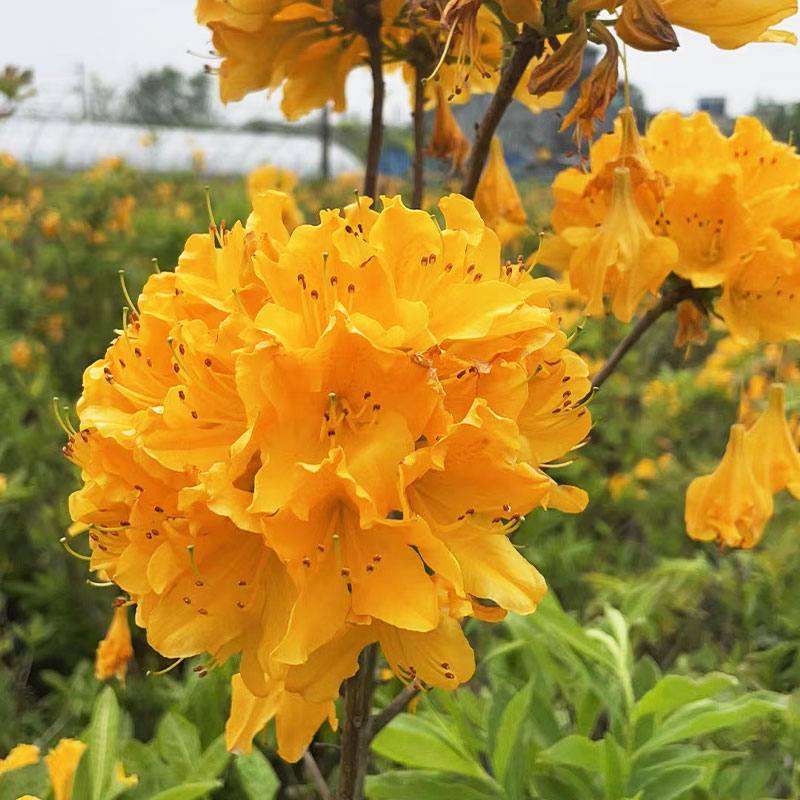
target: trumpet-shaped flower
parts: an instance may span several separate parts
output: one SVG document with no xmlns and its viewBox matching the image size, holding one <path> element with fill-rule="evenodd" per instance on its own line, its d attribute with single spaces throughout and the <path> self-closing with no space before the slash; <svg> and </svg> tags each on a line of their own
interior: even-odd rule
<svg viewBox="0 0 800 800">
<path fill-rule="evenodd" d="M 712 474 L 695 478 L 688 487 L 686 498 L 685 518 L 688 535 L 693 539 L 706 541 L 715 539 L 726 546 L 751 549 L 760 539 L 765 525 L 773 511 L 772 495 L 760 482 L 754 471 L 748 456 L 745 440 L 745 427 L 739 423 L 732 426 L 728 445 L 724 456 L 717 468 Z"/>
<path fill-rule="evenodd" d="M 431 139 L 426 152 L 434 158 L 451 161 L 453 169 L 463 173 L 465 163 L 470 147 L 469 142 L 461 131 L 446 99 L 443 87 L 437 87 L 437 103 L 433 129 Z"/>
<path fill-rule="evenodd" d="M 21 768 L 38 763 L 40 750 L 38 746 L 29 744 L 21 743 L 12 748 L 6 757 L 0 760 L 0 775 Z"/>
<path fill-rule="evenodd" d="M 613 134 L 602 137 L 591 146 L 591 170 L 585 173 L 573 168 L 563 171 L 553 183 L 555 205 L 551 219 L 557 236 L 547 241 L 540 260 L 547 265 L 564 270 L 573 247 L 591 238 L 611 216 L 611 176 L 618 165 L 630 168 L 634 202 L 652 232 L 678 246 L 674 271 L 698 288 L 723 287 L 715 309 L 723 317 L 733 335 L 744 342 L 792 340 L 800 337 L 798 306 L 800 299 L 800 213 L 800 158 L 792 147 L 775 141 L 760 121 L 752 118 L 738 119 L 732 136 L 724 138 L 707 114 L 697 114 L 685 119 L 673 111 L 660 114 L 652 122 L 645 137 L 639 137 L 630 110 L 621 112 Z"/>
<path fill-rule="evenodd" d="M 133 650 L 127 616 L 127 609 L 122 603 L 115 608 L 112 620 L 105 638 L 99 643 L 96 654 L 95 667 L 95 675 L 98 680 L 105 681 L 115 677 L 124 684 L 129 662 L 133 655 Z"/>
<path fill-rule="evenodd" d="M 86 749 L 86 744 L 82 741 L 71 739 L 61 739 L 56 746 L 47 753 L 44 758 L 53 792 L 54 800 L 72 800 L 72 784 L 79 760 Z"/>
<path fill-rule="evenodd" d="M 677 263 L 677 248 L 672 240 L 654 235 L 638 210 L 633 194 L 630 170 L 624 166 L 615 169 L 615 178 L 610 207 L 601 226 L 595 230 L 567 229 L 564 233 L 564 239 L 575 248 L 569 260 L 570 283 L 587 298 L 585 313 L 592 315 L 604 315 L 604 295 L 612 295 L 612 312 L 623 321 L 631 320 L 642 297 L 649 291 L 654 293 Z"/>
<path fill-rule="evenodd" d="M 501 263 L 499 239 L 468 199 L 454 194 L 441 200 L 444 230 L 425 212 L 407 209 L 398 198 L 385 198 L 381 213 L 365 197 L 342 211 L 323 211 L 318 226 L 302 225 L 289 234 L 282 219 L 286 196 L 270 191 L 255 195 L 247 225 L 190 237 L 174 271 L 151 276 L 126 324 L 104 356 L 85 371 L 79 430 L 71 434 L 64 453 L 82 469 L 83 487 L 69 499 L 74 520 L 90 524 L 91 568 L 105 571 L 137 604 L 136 618 L 154 648 L 171 659 L 208 653 L 207 670 L 241 653 L 227 738 L 231 748 L 246 749 L 254 733 L 275 715 L 281 754 L 295 760 L 332 709 L 342 680 L 356 672 L 360 649 L 378 641 L 391 668 L 405 681 L 452 688 L 471 677 L 475 661 L 459 622 L 467 616 L 497 620 L 508 610 L 532 612 L 545 590 L 544 580 L 507 539 L 525 514 L 540 506 L 579 512 L 587 501 L 581 489 L 559 486 L 546 471 L 588 435 L 586 364 L 569 350 L 549 300 L 557 291 L 552 280 L 531 278 L 523 264 Z"/>
<path fill-rule="evenodd" d="M 785 387 L 781 384 L 775 384 L 770 387 L 767 408 L 747 432 L 745 438 L 745 447 L 756 479 L 770 492 L 775 493 L 785 488 L 800 500 L 800 455 L 787 422 L 785 412 Z"/>
<path fill-rule="evenodd" d="M 506 243 L 521 233 L 527 223 L 527 217 L 520 197 L 503 155 L 502 141 L 496 135 L 492 140 L 489 157 L 475 192 L 475 207 L 489 226 L 499 236 L 501 243 Z"/>
</svg>

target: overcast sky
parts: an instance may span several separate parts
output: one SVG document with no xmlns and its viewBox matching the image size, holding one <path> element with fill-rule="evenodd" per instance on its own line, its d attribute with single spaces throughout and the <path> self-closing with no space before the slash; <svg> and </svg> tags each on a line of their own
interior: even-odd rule
<svg viewBox="0 0 800 800">
<path fill-rule="evenodd" d="M 198 71 L 209 48 L 209 33 L 194 22 L 194 0 L 75 0 L 67 4 L 61 0 L 2 0 L 4 23 L 0 28 L 0 64 L 11 63 L 35 69 L 38 95 L 30 106 L 43 113 L 71 110 L 78 106 L 77 88 L 81 66 L 87 74 L 96 73 L 107 83 L 124 87 L 139 72 L 169 64 L 187 71 Z M 800 101 L 800 48 L 777 44 L 751 44 L 738 51 L 719 51 L 704 37 L 678 29 L 682 47 L 675 53 L 647 54 L 629 51 L 630 80 L 644 90 L 651 111 L 669 107 L 691 112 L 699 96 L 725 96 L 730 112 L 739 114 L 747 112 L 757 100 Z M 257 116 L 277 116 L 278 98 L 267 101 L 262 93 L 220 110 L 223 121 L 235 123 Z M 368 75 L 360 69 L 347 84 L 350 115 L 367 116 L 370 97 Z M 408 115 L 408 98 L 403 84 L 391 75 L 386 119 L 401 124 Z M 796 17 L 783 26 L 800 34 L 800 20 Z"/>
</svg>

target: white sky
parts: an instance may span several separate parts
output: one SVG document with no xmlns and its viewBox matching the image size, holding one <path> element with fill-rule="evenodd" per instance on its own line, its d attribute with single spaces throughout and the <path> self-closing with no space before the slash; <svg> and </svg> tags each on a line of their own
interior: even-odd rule
<svg viewBox="0 0 800 800">
<path fill-rule="evenodd" d="M 197 71 L 204 61 L 197 55 L 209 51 L 209 32 L 194 22 L 194 0 L 53 0 L 0 0 L 3 10 L 3 23 L 0 27 L 0 65 L 11 63 L 35 69 L 38 94 L 29 107 L 43 113 L 76 109 L 78 103 L 76 88 L 81 63 L 88 73 L 97 73 L 104 82 L 125 87 L 137 73 L 169 64 L 187 71 Z M 737 51 L 719 51 L 704 37 L 678 29 L 681 47 L 676 53 L 647 54 L 629 50 L 630 80 L 644 90 L 649 108 L 655 111 L 668 107 L 691 112 L 699 96 L 725 96 L 731 113 L 746 113 L 757 100 L 800 101 L 800 48 L 777 44 L 754 44 Z M 220 109 L 221 120 L 235 124 L 253 117 L 278 117 L 278 97 L 267 101 L 262 93 Z M 359 70 L 348 83 L 349 116 L 367 117 L 371 92 L 367 72 Z M 401 124 L 409 114 L 407 92 L 396 76 L 390 76 L 386 120 Z M 800 34 L 800 18 L 795 17 L 782 26 Z"/>
</svg>

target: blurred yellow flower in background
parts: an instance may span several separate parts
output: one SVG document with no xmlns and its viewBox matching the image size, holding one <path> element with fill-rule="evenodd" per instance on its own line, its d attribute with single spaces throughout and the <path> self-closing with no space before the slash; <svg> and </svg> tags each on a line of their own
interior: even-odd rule
<svg viewBox="0 0 800 800">
<path fill-rule="evenodd" d="M 40 220 L 40 227 L 46 238 L 51 239 L 57 237 L 60 227 L 60 213 L 56 210 L 51 209 L 44 213 Z"/>
<path fill-rule="evenodd" d="M 503 147 L 499 136 L 495 136 L 492 140 L 489 157 L 476 189 L 474 202 L 476 208 L 489 227 L 493 229 L 503 245 L 524 233 L 527 223 L 527 216 L 520 197 L 503 155 Z"/>
<path fill-rule="evenodd" d="M 26 339 L 19 339 L 10 346 L 9 353 L 10 359 L 13 365 L 20 369 L 25 369 L 30 366 L 32 358 L 31 348 Z"/>
<path fill-rule="evenodd" d="M 72 784 L 79 760 L 86 749 L 86 744 L 78 740 L 65 738 L 60 740 L 55 748 L 51 749 L 44 758 L 53 792 L 54 800 L 72 800 Z M 73 800 L 80 800 L 78 797 Z"/>
<path fill-rule="evenodd" d="M 12 748 L 6 757 L 0 760 L 0 775 L 21 768 L 38 763 L 39 761 L 40 748 L 35 745 L 21 743 Z"/>
<path fill-rule="evenodd" d="M 98 680 L 106 681 L 115 676 L 124 685 L 127 673 L 128 663 L 134 655 L 127 615 L 127 607 L 123 604 L 117 604 L 114 610 L 111 624 L 105 637 L 99 644 L 96 652 L 95 665 L 95 675 Z"/>
</svg>

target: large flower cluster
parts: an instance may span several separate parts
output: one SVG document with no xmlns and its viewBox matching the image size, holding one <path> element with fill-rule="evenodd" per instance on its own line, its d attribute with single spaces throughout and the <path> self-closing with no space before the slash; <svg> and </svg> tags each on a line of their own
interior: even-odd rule
<svg viewBox="0 0 800 800">
<path fill-rule="evenodd" d="M 800 339 L 800 158 L 794 148 L 776 141 L 756 118 L 739 118 L 732 136 L 724 137 L 707 114 L 698 113 L 686 119 L 676 112 L 663 112 L 652 121 L 645 136 L 640 139 L 630 110 L 623 110 L 614 133 L 600 138 L 591 148 L 591 170 L 570 169 L 561 173 L 554 183 L 555 206 L 552 220 L 557 236 L 548 242 L 541 258 L 552 266 L 568 270 L 572 285 L 587 297 L 586 313 L 604 314 L 604 296 L 610 296 L 613 314 L 629 321 L 646 291 L 656 292 L 671 271 L 696 287 L 722 290 L 716 308 L 733 335 L 744 342 Z"/>
<path fill-rule="evenodd" d="M 289 234 L 281 219 L 287 197 L 272 191 L 257 195 L 247 225 L 190 238 L 174 272 L 154 274 L 104 357 L 87 368 L 78 409 L 81 424 L 64 451 L 82 469 L 83 487 L 69 498 L 72 516 L 89 526 L 92 569 L 102 571 L 137 603 L 136 617 L 154 648 L 171 659 L 210 653 L 207 669 L 241 652 L 228 733 L 229 747 L 245 748 L 268 719 L 276 715 L 280 753 L 296 760 L 325 717 L 333 721 L 340 682 L 357 670 L 357 655 L 366 644 L 378 641 L 391 668 L 404 680 L 452 689 L 472 675 L 475 660 L 459 624 L 465 616 L 497 621 L 508 611 L 531 613 L 546 590 L 544 580 L 508 540 L 521 517 L 540 505 L 577 513 L 587 502 L 582 489 L 558 485 L 544 470 L 586 439 L 591 421 L 583 402 L 589 391 L 586 365 L 567 345 L 548 300 L 555 288 L 550 278 L 533 279 L 521 263 L 501 263 L 499 242 L 467 199 L 453 194 L 439 202 L 447 227 L 389 197 L 378 214 L 366 198 L 343 210 L 322 212 L 319 226 L 302 225 Z"/>
</svg>

